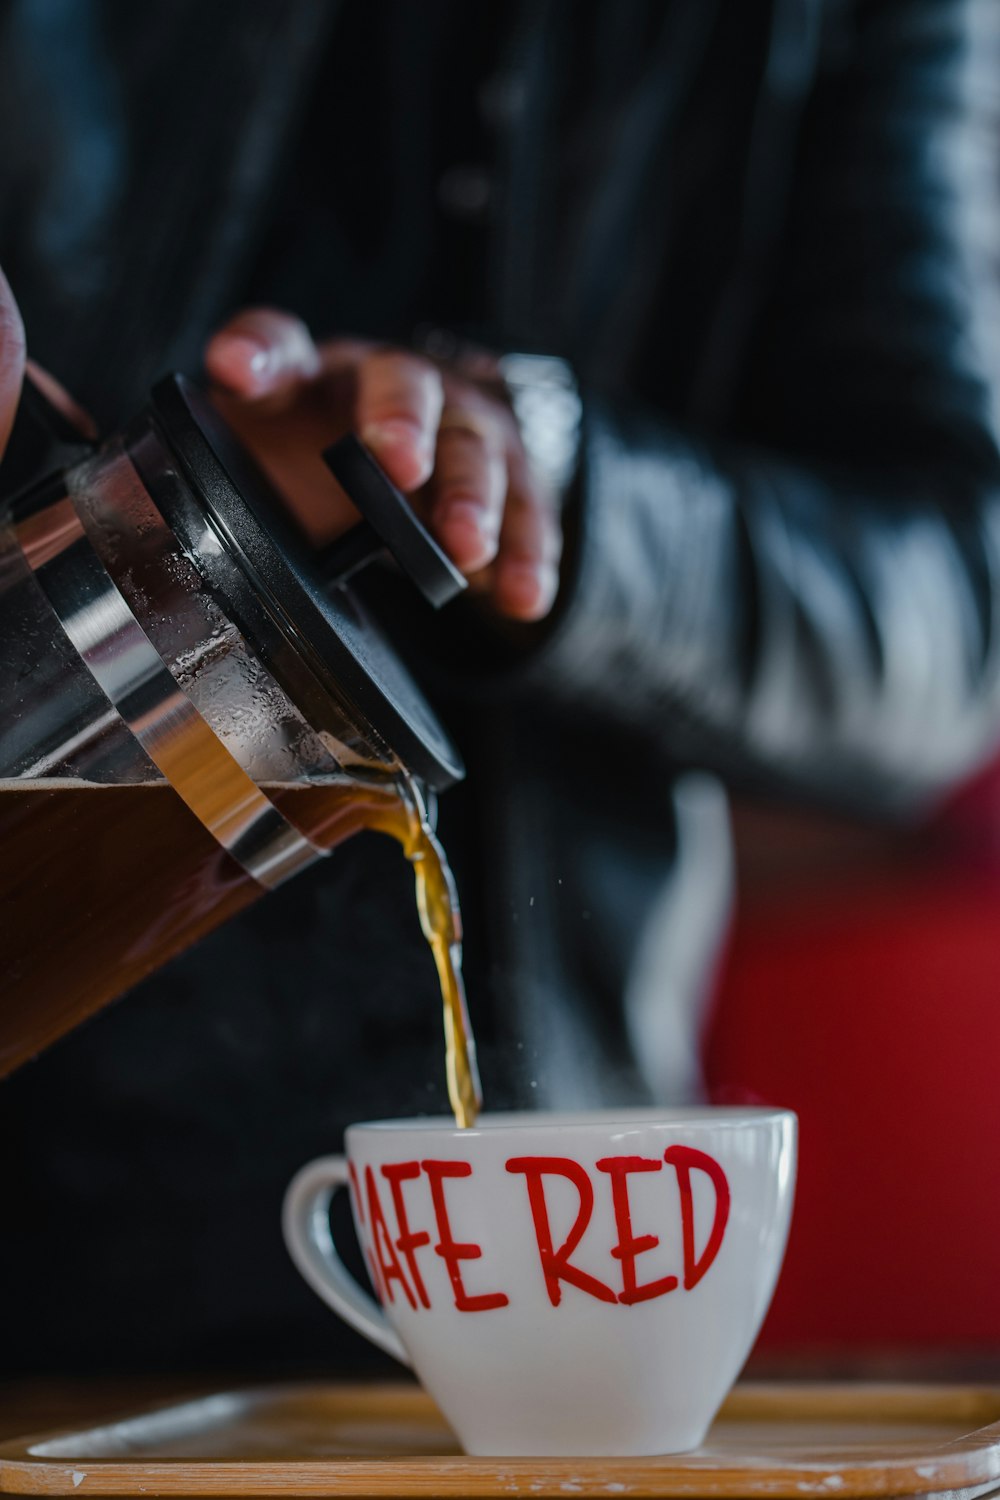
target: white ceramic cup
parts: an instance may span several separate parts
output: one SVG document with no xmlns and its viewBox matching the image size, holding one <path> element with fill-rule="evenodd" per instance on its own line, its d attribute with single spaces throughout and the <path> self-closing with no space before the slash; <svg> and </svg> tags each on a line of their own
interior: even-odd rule
<svg viewBox="0 0 1000 1500">
<path fill-rule="evenodd" d="M 346 1131 L 346 1155 L 317 1159 L 297 1173 L 286 1194 L 282 1224 L 291 1257 L 308 1283 L 348 1323 L 416 1372 L 469 1453 L 487 1455 L 648 1455 L 696 1448 L 750 1351 L 772 1296 L 784 1253 L 794 1192 L 797 1121 L 792 1113 L 765 1108 L 700 1109 L 484 1116 L 474 1129 L 459 1130 L 451 1120 L 429 1118 L 358 1124 Z M 382 1307 L 346 1271 L 333 1246 L 329 1215 L 331 1195 L 348 1186 L 356 1230 Z"/>
</svg>

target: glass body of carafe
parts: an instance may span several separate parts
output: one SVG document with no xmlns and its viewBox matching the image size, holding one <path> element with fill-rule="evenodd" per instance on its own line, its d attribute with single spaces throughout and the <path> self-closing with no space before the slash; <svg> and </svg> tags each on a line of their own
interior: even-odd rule
<svg viewBox="0 0 1000 1500">
<path fill-rule="evenodd" d="M 7 498 L 0 516 L 0 1071 L 4 1075 L 235 913 L 339 845 L 389 803 L 413 806 L 461 775 L 461 766 L 441 726 L 351 585 L 318 568 L 287 527 L 274 495 L 199 393 L 171 377 L 124 436 L 91 450 L 81 449 Z"/>
</svg>

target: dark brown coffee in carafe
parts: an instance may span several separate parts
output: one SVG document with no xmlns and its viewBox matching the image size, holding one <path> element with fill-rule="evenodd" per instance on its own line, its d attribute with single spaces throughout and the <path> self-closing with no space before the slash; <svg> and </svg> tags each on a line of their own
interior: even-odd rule
<svg viewBox="0 0 1000 1500">
<path fill-rule="evenodd" d="M 99 785 L 68 779 L 0 782 L 0 910 L 4 919 L 0 954 L 0 1076 L 9 1072 L 260 896 L 264 889 L 220 846 L 165 780 L 125 785 Z M 481 1099 L 461 974 L 461 921 L 453 882 L 443 851 L 407 789 L 346 778 L 268 786 L 267 793 L 290 821 L 318 845 L 329 850 L 360 829 L 377 830 L 397 839 L 414 868 L 421 924 L 437 968 L 443 998 L 449 1099 L 459 1126 L 474 1124 Z M 86 851 L 85 864 L 65 860 L 66 850 Z"/>
</svg>

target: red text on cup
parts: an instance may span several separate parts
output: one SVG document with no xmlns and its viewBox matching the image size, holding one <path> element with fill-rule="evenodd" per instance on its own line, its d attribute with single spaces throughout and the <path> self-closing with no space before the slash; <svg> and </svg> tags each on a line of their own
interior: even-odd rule
<svg viewBox="0 0 1000 1500">
<path fill-rule="evenodd" d="M 609 1174 L 618 1240 L 609 1253 L 622 1264 L 622 1288 L 617 1292 L 570 1261 L 591 1220 L 595 1194 L 588 1174 L 579 1163 L 567 1157 L 529 1156 L 508 1159 L 506 1171 L 525 1175 L 539 1257 L 549 1299 L 554 1307 L 561 1302 L 563 1281 L 601 1300 L 631 1304 L 668 1294 L 679 1285 L 676 1275 L 641 1284 L 637 1281 L 637 1257 L 660 1244 L 657 1235 L 634 1235 L 627 1183 L 630 1174 L 661 1171 L 665 1163 L 674 1167 L 680 1194 L 684 1288 L 691 1289 L 702 1279 L 719 1252 L 729 1215 L 730 1191 L 723 1169 L 712 1157 L 692 1147 L 679 1145 L 668 1148 L 663 1159 L 628 1156 L 606 1157 L 595 1163 L 597 1170 Z M 543 1179 L 553 1175 L 567 1178 L 576 1186 L 580 1200 L 575 1222 L 558 1250 L 553 1245 Z M 696 1169 L 707 1173 L 715 1189 L 715 1211 L 712 1229 L 702 1255 L 696 1258 L 691 1171 Z"/>
<path fill-rule="evenodd" d="M 550 1305 L 560 1306 L 564 1284 L 602 1302 L 633 1305 L 665 1296 L 681 1286 L 688 1292 L 698 1285 L 718 1256 L 730 1214 L 730 1187 L 721 1165 L 708 1154 L 689 1146 L 673 1145 L 659 1158 L 630 1155 L 608 1156 L 595 1161 L 592 1172 L 571 1157 L 528 1155 L 507 1159 L 506 1172 L 525 1178 L 530 1224 Z M 394 1303 L 398 1291 L 412 1310 L 431 1308 L 432 1302 L 419 1252 L 430 1252 L 442 1261 L 448 1275 L 454 1306 L 461 1312 L 483 1312 L 508 1306 L 510 1299 L 504 1290 L 471 1294 L 463 1279 L 463 1263 L 484 1257 L 481 1244 L 455 1239 L 447 1194 L 458 1191 L 457 1183 L 474 1175 L 471 1162 L 449 1160 L 412 1160 L 381 1165 L 379 1172 L 389 1194 L 397 1232 L 391 1232 L 379 1181 L 371 1165 L 365 1167 L 363 1186 L 353 1162 L 350 1167 L 350 1185 L 372 1279 L 382 1303 Z M 682 1263 L 680 1275 L 644 1276 L 640 1259 L 661 1243 L 658 1234 L 635 1231 L 629 1181 L 637 1175 L 663 1172 L 665 1166 L 674 1168 L 679 1198 Z M 572 1260 L 592 1221 L 596 1198 L 595 1183 L 610 1193 L 616 1240 L 608 1249 L 609 1268 L 603 1280 Z M 574 1222 L 559 1245 L 554 1243 L 545 1182 L 556 1177 L 569 1181 L 578 1196 Z M 707 1175 L 714 1193 L 713 1222 L 700 1256 L 696 1250 L 693 1172 Z M 414 1226 L 406 1187 L 420 1179 L 428 1186 L 436 1236 L 424 1226 Z"/>
</svg>

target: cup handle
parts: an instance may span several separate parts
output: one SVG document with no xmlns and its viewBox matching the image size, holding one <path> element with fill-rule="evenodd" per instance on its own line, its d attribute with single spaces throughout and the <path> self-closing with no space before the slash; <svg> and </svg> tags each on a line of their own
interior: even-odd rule
<svg viewBox="0 0 1000 1500">
<path fill-rule="evenodd" d="M 319 1297 L 353 1328 L 406 1366 L 412 1365 L 409 1355 L 379 1306 L 346 1269 L 335 1248 L 329 1218 L 329 1208 L 335 1190 L 350 1185 L 347 1161 L 342 1155 L 316 1159 L 301 1169 L 289 1184 L 283 1204 L 282 1225 L 286 1245 L 296 1268 Z"/>
</svg>

